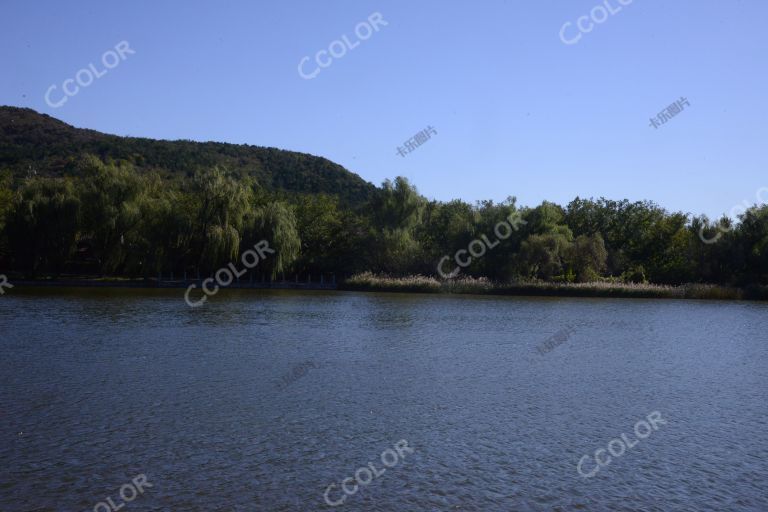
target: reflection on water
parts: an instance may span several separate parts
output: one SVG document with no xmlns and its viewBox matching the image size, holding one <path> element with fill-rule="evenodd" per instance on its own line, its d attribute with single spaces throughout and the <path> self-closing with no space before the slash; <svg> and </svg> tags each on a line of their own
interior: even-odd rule
<svg viewBox="0 0 768 512">
<path fill-rule="evenodd" d="M 677 301 L 528 298 L 225 290 L 200 308 L 188 308 L 180 290 L 15 290 L 0 299 L 0 511 L 91 510 L 141 473 L 154 485 L 120 510 L 254 511 L 331 509 L 322 498 L 327 486 L 350 476 L 399 440 L 406 439 L 415 450 L 394 469 L 358 491 L 333 510 L 500 510 L 768 510 L 768 328 L 768 304 Z M 588 479 L 579 476 L 576 465 L 654 411 L 662 411 L 668 423 Z M 543 353 L 536 349 L 567 330 L 568 340 Z"/>
</svg>

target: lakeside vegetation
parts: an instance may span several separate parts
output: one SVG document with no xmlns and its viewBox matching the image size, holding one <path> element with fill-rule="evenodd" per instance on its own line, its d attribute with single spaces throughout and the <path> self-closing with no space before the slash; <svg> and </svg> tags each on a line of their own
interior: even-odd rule
<svg viewBox="0 0 768 512">
<path fill-rule="evenodd" d="M 768 285 L 768 206 L 753 206 L 734 224 L 726 218 L 716 224 L 705 217 L 669 211 L 649 201 L 576 198 L 565 206 L 548 202 L 532 207 L 518 205 L 514 196 L 502 202 L 430 201 L 402 176 L 377 188 L 337 165 L 317 157 L 251 146 L 126 138 L 77 129 L 27 110 L 2 107 L 0 111 L 0 272 L 16 273 L 27 278 L 73 274 L 151 278 L 159 274 L 208 275 L 240 257 L 241 251 L 263 239 L 277 252 L 254 270 L 274 278 L 281 274 L 307 276 L 334 275 L 349 288 L 466 293 L 493 293 L 634 296 L 708 296 L 720 298 L 764 297 L 761 286 Z M 461 269 L 457 279 L 438 280 L 437 264 L 447 256 L 446 271 L 456 268 L 454 255 L 482 236 L 492 239 L 486 252 Z M 504 240 L 495 240 L 494 226 L 514 215 L 525 221 Z"/>
<path fill-rule="evenodd" d="M 710 284 L 688 284 L 676 286 L 645 283 L 625 283 L 614 280 L 580 283 L 557 283 L 532 280 L 508 283 L 494 283 L 485 278 L 476 278 L 468 277 L 445 280 L 420 275 L 397 277 L 366 272 L 352 276 L 343 283 L 342 289 L 361 291 L 425 293 L 471 294 L 534 296 L 606 297 L 629 298 L 702 299 L 711 300 L 768 300 L 768 286 L 760 286 L 754 285 L 743 288 L 728 287 Z"/>
</svg>

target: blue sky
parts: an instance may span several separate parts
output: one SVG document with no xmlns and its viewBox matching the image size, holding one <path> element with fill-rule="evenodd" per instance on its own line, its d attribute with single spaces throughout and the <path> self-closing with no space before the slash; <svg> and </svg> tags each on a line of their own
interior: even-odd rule
<svg viewBox="0 0 768 512">
<path fill-rule="evenodd" d="M 0 104 L 29 107 L 77 126 L 116 134 L 168 139 L 210 140 L 278 147 L 325 156 L 378 185 L 384 178 L 407 175 L 427 198 L 477 200 L 516 196 L 522 205 L 536 205 L 545 199 L 565 204 L 576 196 L 654 200 L 668 209 L 719 216 L 744 201 L 755 203 L 757 190 L 768 185 L 767 119 L 768 115 L 768 3 L 763 0 L 709 0 L 681 2 L 635 0 L 625 7 L 617 0 L 606 0 L 616 12 L 573 45 L 563 44 L 559 32 L 568 21 L 567 38 L 577 37 L 576 20 L 602 3 L 597 0 L 469 1 L 330 1 L 119 2 L 4 2 L 0 8 Z M 47 105 L 43 95 L 55 84 L 57 99 L 63 82 L 91 63 L 102 69 L 101 56 L 121 41 L 128 41 L 134 53 L 57 109 Z M 316 69 L 315 54 L 343 35 L 358 45 L 308 81 L 299 77 L 298 64 L 307 55 L 307 72 Z M 429 125 L 438 133 L 406 157 L 397 156 L 397 147 Z M 683 96 L 691 105 L 656 130 L 649 119 Z M 377 11 L 388 24 L 360 42 L 354 27 Z"/>
</svg>

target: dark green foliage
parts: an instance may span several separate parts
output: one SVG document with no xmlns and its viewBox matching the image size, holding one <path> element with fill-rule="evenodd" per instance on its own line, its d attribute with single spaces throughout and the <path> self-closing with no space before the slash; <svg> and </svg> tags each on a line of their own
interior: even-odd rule
<svg viewBox="0 0 768 512">
<path fill-rule="evenodd" d="M 359 206 L 369 200 L 375 189 L 373 185 L 327 159 L 306 154 L 271 148 L 210 142 L 201 143 L 186 140 L 168 141 L 109 135 L 91 130 L 75 128 L 51 117 L 28 109 L 0 106 L 0 168 L 10 169 L 16 177 L 24 177 L 31 169 L 41 175 L 61 177 L 75 172 L 82 155 L 91 154 L 106 162 L 115 161 L 129 162 L 142 172 L 155 170 L 167 177 L 190 177 L 198 170 L 217 166 L 228 170 L 239 177 L 250 177 L 268 191 L 286 190 L 296 192 L 315 193 L 322 192 L 338 196 L 347 206 Z"/>
<path fill-rule="evenodd" d="M 578 293 L 593 293 L 579 283 L 598 283 L 610 287 L 626 283 L 697 284 L 685 289 L 692 295 L 736 294 L 705 286 L 701 283 L 743 287 L 750 297 L 764 297 L 768 278 L 768 206 L 752 207 L 735 222 L 725 219 L 714 224 L 705 218 L 667 211 L 653 203 L 576 198 L 565 207 L 547 201 L 533 208 L 519 208 L 513 196 L 501 203 L 485 201 L 472 205 L 459 200 L 447 202 L 427 201 L 406 178 L 399 177 L 376 188 L 326 159 L 276 149 L 226 144 L 123 138 L 75 128 L 30 110 L 0 107 L 0 271 L 15 271 L 30 276 L 63 273 L 154 277 L 159 272 L 191 276 L 208 275 L 231 262 L 237 263 L 242 253 L 264 239 L 274 251 L 253 271 L 273 278 L 294 273 L 316 277 L 334 273 L 340 278 L 367 271 L 384 272 L 394 277 L 421 274 L 428 277 L 406 280 L 418 289 L 436 288 L 437 264 L 447 256 L 446 271 L 456 269 L 455 254 L 483 241 L 484 253 L 460 269 L 460 279 L 439 284 L 447 288 L 527 290 L 525 281 L 549 282 L 554 288 L 570 286 Z M 496 230 L 511 218 L 523 219 L 515 229 Z M 359 286 L 379 277 L 367 273 Z"/>
<path fill-rule="evenodd" d="M 252 230 L 249 247 L 263 240 L 268 242 L 268 250 L 272 251 L 263 263 L 261 268 L 269 273 L 273 279 L 280 273 L 288 271 L 292 263 L 298 258 L 301 246 L 294 213 L 292 207 L 282 202 L 270 202 L 255 210 Z"/>
<path fill-rule="evenodd" d="M 31 178 L 16 194 L 11 212 L 7 219 L 5 228 L 10 244 L 11 262 L 14 267 L 32 278 L 41 268 L 56 275 L 62 271 L 65 263 L 75 251 L 80 217 L 81 205 L 71 181 L 47 178 Z"/>
</svg>

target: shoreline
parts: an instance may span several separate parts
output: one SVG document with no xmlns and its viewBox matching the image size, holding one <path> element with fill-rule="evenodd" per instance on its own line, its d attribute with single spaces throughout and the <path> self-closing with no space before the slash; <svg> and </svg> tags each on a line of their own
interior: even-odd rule
<svg viewBox="0 0 768 512">
<path fill-rule="evenodd" d="M 623 283 L 516 283 L 506 284 L 492 283 L 482 279 L 466 279 L 445 281 L 419 276 L 397 278 L 363 275 L 353 277 L 341 283 L 295 282 L 286 281 L 233 283 L 223 289 L 252 290 L 313 290 L 452 295 L 531 296 L 589 298 L 634 298 L 747 301 L 768 301 L 768 286 L 751 286 L 739 288 L 705 284 L 688 284 L 679 286 Z M 14 280 L 9 282 L 16 288 L 103 288 L 158 289 L 184 289 L 192 285 L 201 286 L 202 280 L 185 280 L 164 281 L 137 279 L 72 279 Z"/>
<path fill-rule="evenodd" d="M 624 283 L 603 281 L 586 283 L 560 283 L 538 282 L 494 283 L 482 278 L 463 278 L 440 281 L 431 277 L 415 276 L 396 278 L 365 273 L 354 276 L 343 283 L 339 289 L 354 291 L 370 291 L 387 292 L 488 295 L 510 296 L 576 297 L 599 298 L 641 298 L 746 301 L 768 301 L 768 286 L 727 287 L 718 285 L 693 283 L 676 286 L 644 283 Z"/>
<path fill-rule="evenodd" d="M 154 279 L 147 280 L 141 279 L 136 280 L 126 279 L 75 279 L 47 280 L 17 280 L 9 281 L 14 287 L 27 288 L 121 288 L 144 289 L 185 289 L 191 285 L 202 286 L 203 280 L 196 280 L 158 281 Z M 281 282 L 251 282 L 232 283 L 223 289 L 289 289 L 334 290 L 339 286 L 332 283 Z"/>
</svg>

